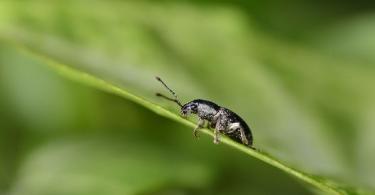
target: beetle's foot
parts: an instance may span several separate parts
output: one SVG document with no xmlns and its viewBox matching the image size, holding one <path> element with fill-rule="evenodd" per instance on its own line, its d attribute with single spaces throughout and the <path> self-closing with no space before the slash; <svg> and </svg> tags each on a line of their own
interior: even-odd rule
<svg viewBox="0 0 375 195">
<path fill-rule="evenodd" d="M 243 137 L 242 142 L 244 145 L 248 145 L 249 142 L 248 141 L 245 137 L 244 139 Z"/>
<path fill-rule="evenodd" d="M 215 144 L 219 144 L 220 142 L 219 136 L 217 135 L 215 135 L 213 142 Z"/>
</svg>

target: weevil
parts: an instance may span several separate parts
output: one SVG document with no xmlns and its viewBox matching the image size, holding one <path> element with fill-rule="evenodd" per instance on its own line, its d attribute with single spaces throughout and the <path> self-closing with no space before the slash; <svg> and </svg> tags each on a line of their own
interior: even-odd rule
<svg viewBox="0 0 375 195">
<path fill-rule="evenodd" d="M 178 97 L 174 91 L 166 85 L 166 83 L 159 77 L 155 77 L 173 96 L 173 98 L 168 97 L 160 93 L 156 93 L 157 96 L 161 97 L 174 102 L 181 108 L 180 112 L 181 116 L 185 118 L 191 114 L 196 114 L 198 117 L 198 123 L 196 127 L 193 131 L 193 135 L 197 138 L 199 129 L 203 128 L 207 120 L 208 127 L 214 128 L 214 138 L 213 142 L 218 145 L 220 141 L 220 135 L 222 134 L 226 135 L 237 142 L 241 143 L 252 148 L 253 140 L 252 132 L 249 127 L 243 119 L 238 115 L 234 112 L 226 108 L 219 106 L 213 102 L 208 100 L 196 99 L 184 104 L 181 103 Z"/>
</svg>

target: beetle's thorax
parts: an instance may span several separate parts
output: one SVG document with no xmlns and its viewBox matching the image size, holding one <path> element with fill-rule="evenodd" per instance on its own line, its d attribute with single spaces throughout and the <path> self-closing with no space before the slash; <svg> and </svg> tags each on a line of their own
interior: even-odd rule
<svg viewBox="0 0 375 195">
<path fill-rule="evenodd" d="M 214 115 L 219 111 L 220 107 L 216 104 L 212 102 L 207 100 L 197 99 L 192 101 L 190 101 L 195 103 L 198 105 L 196 114 L 201 118 L 210 121 L 212 120 Z"/>
<path fill-rule="evenodd" d="M 212 120 L 214 115 L 219 111 L 220 107 L 214 103 L 210 101 L 206 100 L 197 99 L 190 102 L 189 102 L 182 106 L 181 111 L 182 116 L 186 116 L 190 114 L 194 114 L 198 115 L 199 118 L 209 120 L 207 121 L 211 121 Z"/>
<path fill-rule="evenodd" d="M 203 103 L 200 103 L 198 106 L 198 110 L 197 114 L 200 118 L 205 119 L 209 121 L 212 121 L 215 114 L 216 115 L 218 111 L 218 109 L 214 109 L 216 108 L 211 106 L 211 105 Z"/>
</svg>

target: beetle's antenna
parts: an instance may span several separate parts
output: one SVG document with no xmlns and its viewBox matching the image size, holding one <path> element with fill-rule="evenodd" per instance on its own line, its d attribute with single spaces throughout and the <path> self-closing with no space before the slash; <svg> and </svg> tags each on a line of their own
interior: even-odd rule
<svg viewBox="0 0 375 195">
<path fill-rule="evenodd" d="M 176 103 L 181 107 L 182 107 L 182 104 L 176 99 L 170 98 L 160 93 L 156 93 L 156 96 L 165 98 L 166 99 L 172 101 Z"/>
<path fill-rule="evenodd" d="M 156 77 L 157 80 L 163 84 L 165 88 L 169 90 L 170 92 L 174 97 L 174 99 L 172 98 L 170 98 L 162 94 L 158 93 L 156 93 L 156 96 L 162 97 L 168 100 L 172 101 L 176 103 L 181 107 L 183 106 L 179 100 L 175 92 L 166 85 L 160 77 Z"/>
</svg>

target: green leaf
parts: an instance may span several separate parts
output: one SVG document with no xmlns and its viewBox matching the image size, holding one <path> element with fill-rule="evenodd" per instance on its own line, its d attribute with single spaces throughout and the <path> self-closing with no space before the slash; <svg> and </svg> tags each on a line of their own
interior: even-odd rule
<svg viewBox="0 0 375 195">
<path fill-rule="evenodd" d="M 158 4 L 147 2 L 133 2 L 109 3 L 97 2 L 88 6 L 84 2 L 76 1 L 62 6 L 58 4 L 22 3 L 10 6 L 9 10 L 14 10 L 14 15 L 10 15 L 14 22 L 3 26 L 1 32 L 5 38 L 27 45 L 43 54 L 102 78 L 107 81 L 123 84 L 130 91 L 150 100 L 154 100 L 155 89 L 160 86 L 152 79 L 156 74 L 166 78 L 177 91 L 181 98 L 188 100 L 195 98 L 211 99 L 218 103 L 234 110 L 246 119 L 252 127 L 263 130 L 255 132 L 256 142 L 266 146 L 270 152 L 282 159 L 314 172 L 341 177 L 351 180 L 347 173 L 351 169 L 343 158 L 348 152 L 339 151 L 337 142 L 341 141 L 330 135 L 325 121 L 306 109 L 300 98 L 296 98 L 286 90 L 278 75 L 267 69 L 267 63 L 260 62 L 252 55 L 263 48 L 253 48 L 256 43 L 262 39 L 254 35 L 253 29 L 238 10 L 221 7 L 213 9 L 176 3 Z M 266 52 L 272 54 L 277 52 L 272 50 Z M 322 163 L 316 163 L 316 159 L 321 159 Z M 307 63 L 299 60 L 298 65 Z M 164 101 L 159 104 L 169 105 Z M 31 6 L 33 11 L 27 11 Z M 99 8 L 101 12 L 94 11 Z M 281 48 L 286 53 L 290 52 Z M 48 8 L 48 12 L 42 11 Z"/>
<path fill-rule="evenodd" d="M 136 95 L 131 93 L 124 89 L 91 74 L 78 70 L 69 66 L 55 61 L 38 53 L 36 53 L 24 47 L 18 47 L 20 48 L 29 55 L 40 60 L 41 63 L 46 65 L 59 74 L 65 77 L 75 81 L 109 93 L 114 94 L 134 102 L 152 111 L 157 114 L 165 117 L 192 128 L 196 126 L 193 122 L 182 118 L 178 115 L 156 104 Z M 224 136 L 222 139 L 222 143 L 227 145 L 232 148 L 245 154 L 279 169 L 292 176 L 293 176 L 311 186 L 330 194 L 365 194 L 368 192 L 357 189 L 343 186 L 326 178 L 311 175 L 296 169 L 289 165 L 282 162 L 263 151 L 254 150 L 236 142 Z M 203 133 L 213 137 L 213 132 L 208 129 L 201 129 Z"/>
<path fill-rule="evenodd" d="M 225 5 L 219 6 L 213 3 L 203 5 L 196 3 L 183 3 L 179 1 L 158 2 L 148 1 L 96 1 L 89 4 L 84 1 L 39 2 L 35 1 L 2 1 L 0 8 L 0 35 L 3 39 L 16 41 L 16 45 L 26 45 L 33 49 L 32 57 L 38 56 L 51 63 L 51 67 L 74 80 L 82 81 L 92 86 L 130 99 L 164 116 L 193 127 L 192 123 L 182 120 L 174 114 L 178 112 L 168 102 L 157 99 L 153 96 L 160 86 L 152 79 L 156 75 L 164 77 L 178 93 L 181 98 L 191 99 L 195 97 L 210 99 L 234 110 L 246 119 L 254 130 L 255 143 L 286 164 L 292 165 L 308 172 L 334 177 L 348 183 L 374 187 L 372 162 L 372 142 L 370 138 L 373 133 L 372 123 L 368 121 L 373 114 L 369 106 L 373 105 L 374 93 L 374 72 L 371 66 L 364 67 L 360 60 L 326 57 L 322 51 L 332 50 L 324 44 L 349 51 L 363 47 L 355 44 L 345 45 L 345 37 L 340 39 L 341 29 L 335 29 L 333 37 L 339 37 L 338 41 L 331 42 L 327 41 L 316 51 L 294 44 L 287 40 L 277 41 L 269 38 L 265 32 L 259 33 L 257 28 L 243 10 Z M 45 116 L 54 112 L 47 108 L 45 114 L 38 114 L 40 125 L 46 127 Z M 370 35 L 368 26 L 370 22 L 358 31 L 366 35 Z M 341 189 L 331 182 L 317 177 L 311 178 Z M 30 87 L 36 101 L 41 97 L 47 98 Z M 33 98 L 24 91 L 21 96 L 25 99 Z M 23 75 L 33 78 L 32 74 L 25 69 Z M 39 104 L 32 104 L 28 110 L 33 110 Z M 63 117 L 55 116 L 58 120 L 51 124 L 58 123 Z M 342 186 L 349 192 L 357 191 Z M 165 111 L 160 105 L 174 111 Z M 62 106 L 67 111 L 74 112 L 70 108 Z M 365 39 L 354 43 L 369 42 Z M 8 63 L 5 55 L 2 62 Z M 21 66 L 16 72 L 23 71 Z M 223 160 L 223 164 L 231 162 Z M 349 59 L 355 56 L 347 55 Z M 150 103 L 158 101 L 157 105 Z"/>
</svg>

